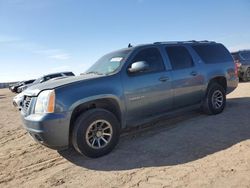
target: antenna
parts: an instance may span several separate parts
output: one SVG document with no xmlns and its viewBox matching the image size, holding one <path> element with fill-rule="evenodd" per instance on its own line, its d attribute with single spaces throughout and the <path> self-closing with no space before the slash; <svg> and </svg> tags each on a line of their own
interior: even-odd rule
<svg viewBox="0 0 250 188">
<path fill-rule="evenodd" d="M 128 48 L 131 48 L 132 46 L 130 42 L 128 45 Z"/>
</svg>

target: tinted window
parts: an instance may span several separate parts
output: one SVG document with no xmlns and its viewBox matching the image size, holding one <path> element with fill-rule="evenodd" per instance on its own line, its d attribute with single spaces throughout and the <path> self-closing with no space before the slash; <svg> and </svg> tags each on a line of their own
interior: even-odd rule
<svg viewBox="0 0 250 188">
<path fill-rule="evenodd" d="M 186 48 L 182 46 L 169 46 L 171 47 L 166 47 L 166 51 L 169 57 L 171 65 L 172 65 L 172 69 L 175 70 L 188 68 L 193 66 L 193 61 L 191 56 Z"/>
<path fill-rule="evenodd" d="M 30 80 L 23 82 L 26 84 L 30 84 L 34 82 L 34 80 Z"/>
<path fill-rule="evenodd" d="M 44 80 L 45 81 L 49 80 L 53 78 L 60 77 L 63 75 L 59 74 L 54 74 L 52 75 L 46 76 Z"/>
<path fill-rule="evenodd" d="M 232 61 L 232 58 L 230 54 L 224 46 L 220 44 L 211 44 L 207 45 L 201 44 L 199 45 L 193 45 L 193 48 L 204 62 L 209 64 L 212 63 L 221 63 L 229 61 Z"/>
<path fill-rule="evenodd" d="M 65 74 L 63 75 L 69 76 L 73 76 L 75 75 L 71 72 L 67 72 L 62 74 Z"/>
<path fill-rule="evenodd" d="M 243 60 L 250 60 L 250 52 L 241 52 L 240 55 L 241 56 Z"/>
<path fill-rule="evenodd" d="M 160 71 L 164 70 L 164 65 L 161 54 L 160 53 L 158 49 L 153 47 L 154 48 L 150 48 L 144 49 L 137 53 L 132 62 L 144 61 L 148 63 L 149 67 L 149 70 L 146 72 L 153 72 Z"/>
</svg>

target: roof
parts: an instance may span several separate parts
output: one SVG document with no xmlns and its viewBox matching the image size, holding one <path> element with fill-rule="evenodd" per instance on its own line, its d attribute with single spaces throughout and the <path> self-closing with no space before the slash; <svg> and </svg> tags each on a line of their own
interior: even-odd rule
<svg viewBox="0 0 250 188">
<path fill-rule="evenodd" d="M 205 40 L 199 41 L 194 40 L 190 40 L 188 41 L 170 41 L 156 42 L 144 44 L 133 45 L 132 43 L 132 45 L 129 43 L 128 47 L 113 51 L 107 54 L 116 53 L 118 53 L 124 51 L 133 51 L 135 49 L 142 47 L 157 45 L 166 44 L 213 44 L 217 42 Z"/>
<path fill-rule="evenodd" d="M 138 47 L 149 46 L 154 45 L 169 44 L 212 44 L 217 42 L 205 40 L 199 41 L 194 40 L 190 40 L 188 41 L 167 41 L 157 42 L 145 44 L 141 44 L 126 48 L 124 49 L 133 49 Z"/>
<path fill-rule="evenodd" d="M 243 49 L 241 50 L 230 52 L 232 54 L 233 53 L 246 52 L 250 52 L 250 49 Z"/>
<path fill-rule="evenodd" d="M 201 41 L 192 40 L 188 41 L 172 41 L 160 42 L 156 42 L 152 44 L 200 44 L 203 43 L 201 44 L 212 43 L 216 43 L 213 41 L 203 40 Z"/>
</svg>

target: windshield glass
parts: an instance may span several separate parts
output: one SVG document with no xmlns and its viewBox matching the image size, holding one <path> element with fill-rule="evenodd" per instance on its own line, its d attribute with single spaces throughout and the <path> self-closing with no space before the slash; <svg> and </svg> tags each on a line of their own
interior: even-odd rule
<svg viewBox="0 0 250 188">
<path fill-rule="evenodd" d="M 123 60 L 127 57 L 128 53 L 132 50 L 121 50 L 121 51 L 110 53 L 102 57 L 92 66 L 86 71 L 86 74 L 91 74 L 89 73 L 98 74 L 105 74 L 105 75 L 113 73 L 118 70 L 118 68 L 122 65 L 124 61 Z"/>
<path fill-rule="evenodd" d="M 250 60 L 250 52 L 241 52 L 240 55 L 243 59 L 244 60 Z"/>
<path fill-rule="evenodd" d="M 44 78 L 42 77 L 41 77 L 37 79 L 32 83 L 35 84 L 40 83 L 40 81 Z"/>
</svg>

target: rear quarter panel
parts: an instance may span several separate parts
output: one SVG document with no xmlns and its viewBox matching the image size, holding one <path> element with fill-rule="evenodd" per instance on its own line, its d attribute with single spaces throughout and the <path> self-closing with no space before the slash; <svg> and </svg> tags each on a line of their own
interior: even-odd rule
<svg viewBox="0 0 250 188">
<path fill-rule="evenodd" d="M 191 46 L 189 46 L 189 49 L 192 53 L 197 63 L 199 68 L 199 72 L 203 75 L 204 79 L 203 92 L 204 90 L 203 95 L 205 96 L 209 82 L 213 79 L 217 77 L 225 77 L 227 82 L 227 94 L 228 94 L 234 90 L 238 85 L 238 81 L 239 81 L 238 77 L 235 73 L 235 65 L 232 57 L 231 57 L 231 61 L 224 62 L 218 63 L 214 63 L 208 64 L 210 63 L 205 63 L 201 58 Z M 228 50 L 228 55 L 232 56 L 229 51 Z"/>
<path fill-rule="evenodd" d="M 227 82 L 227 89 L 226 94 L 228 94 L 232 92 L 238 85 L 238 77 L 239 76 L 235 75 L 235 68 L 233 62 L 228 62 L 224 63 L 210 64 L 205 64 L 206 70 L 206 89 L 211 79 L 218 77 L 225 77 Z"/>
</svg>

